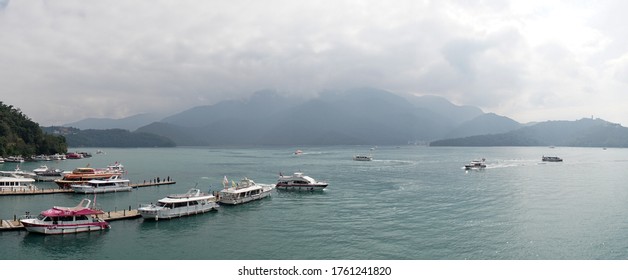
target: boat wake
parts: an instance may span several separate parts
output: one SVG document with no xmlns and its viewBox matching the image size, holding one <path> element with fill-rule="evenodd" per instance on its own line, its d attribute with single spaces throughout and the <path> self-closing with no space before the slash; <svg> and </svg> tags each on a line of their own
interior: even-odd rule
<svg viewBox="0 0 628 280">
<path fill-rule="evenodd" d="M 522 160 L 516 159 L 514 160 L 502 160 L 490 163 L 487 163 L 487 169 L 491 169 L 506 168 L 516 167 L 529 166 L 538 164 L 538 161 L 528 160 Z"/>
</svg>

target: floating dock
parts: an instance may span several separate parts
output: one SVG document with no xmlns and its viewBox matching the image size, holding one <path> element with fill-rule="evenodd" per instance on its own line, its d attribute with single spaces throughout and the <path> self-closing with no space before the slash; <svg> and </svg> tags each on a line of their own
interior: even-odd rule
<svg viewBox="0 0 628 280">
<path fill-rule="evenodd" d="M 100 215 L 104 220 L 108 221 L 112 221 L 128 219 L 133 219 L 141 217 L 137 209 L 133 209 L 129 210 L 124 208 L 123 210 L 113 211 L 103 211 L 106 212 L 102 215 Z M 24 230 L 24 227 L 19 220 L 20 219 L 15 218 L 14 220 L 0 220 L 0 231 Z"/>
<path fill-rule="evenodd" d="M 21 195 L 41 195 L 45 194 L 68 193 L 74 193 L 73 189 L 38 189 L 36 190 L 28 190 L 6 191 L 0 191 L 0 196 Z M 142 183 L 130 184 L 131 188 L 149 187 L 154 186 L 167 185 L 176 184 L 176 181 L 164 181 L 156 182 L 152 181 L 146 182 L 146 181 Z"/>
</svg>

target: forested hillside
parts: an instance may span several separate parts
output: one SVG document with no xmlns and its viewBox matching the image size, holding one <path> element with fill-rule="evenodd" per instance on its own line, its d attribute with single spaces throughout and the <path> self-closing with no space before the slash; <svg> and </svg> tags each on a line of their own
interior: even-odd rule
<svg viewBox="0 0 628 280">
<path fill-rule="evenodd" d="M 38 124 L 34 122 L 21 112 L 21 110 L 10 105 L 6 105 L 0 101 L 0 155 L 3 157 L 20 155 L 25 156 L 44 154 L 67 153 L 67 146 L 64 137 L 44 133 Z"/>
</svg>

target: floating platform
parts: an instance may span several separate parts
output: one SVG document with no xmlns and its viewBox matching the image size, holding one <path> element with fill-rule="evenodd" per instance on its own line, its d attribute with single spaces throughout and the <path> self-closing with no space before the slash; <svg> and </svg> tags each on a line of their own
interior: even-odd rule
<svg viewBox="0 0 628 280">
<path fill-rule="evenodd" d="M 112 221 L 128 219 L 133 219 L 141 217 L 141 216 L 137 209 L 133 209 L 129 210 L 124 208 L 123 210 L 113 211 L 105 211 L 104 215 L 99 215 L 106 221 Z M 24 230 L 24 227 L 18 219 L 14 220 L 0 220 L 0 231 Z"/>
<path fill-rule="evenodd" d="M 21 195 L 41 195 L 45 194 L 68 193 L 74 193 L 73 189 L 38 189 L 36 190 L 30 190 L 8 191 L 0 191 L 0 196 Z M 133 188 L 147 187 L 165 185 L 176 184 L 176 181 L 162 181 L 158 182 L 148 182 L 133 184 L 129 185 Z"/>
</svg>

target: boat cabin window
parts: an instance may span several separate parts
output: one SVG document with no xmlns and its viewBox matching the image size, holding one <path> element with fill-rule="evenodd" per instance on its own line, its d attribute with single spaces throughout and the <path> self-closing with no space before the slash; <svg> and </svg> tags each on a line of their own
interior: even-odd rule
<svg viewBox="0 0 628 280">
<path fill-rule="evenodd" d="M 198 201 L 189 201 L 189 205 L 191 206 L 196 205 L 198 205 Z"/>
<path fill-rule="evenodd" d="M 62 216 L 58 218 L 60 222 L 61 221 L 65 222 L 69 221 L 73 221 L 74 219 L 74 217 L 72 216 Z"/>
<path fill-rule="evenodd" d="M 37 218 L 38 219 L 42 221 L 51 221 L 50 217 L 45 216 L 40 214 Z"/>
<path fill-rule="evenodd" d="M 76 216 L 76 220 L 75 218 L 76 221 L 89 220 L 89 218 L 87 216 L 83 215 L 79 216 Z"/>
<path fill-rule="evenodd" d="M 178 202 L 180 203 L 175 203 L 174 206 L 176 208 L 180 207 L 184 207 L 188 205 L 187 204 L 186 202 Z"/>
</svg>

